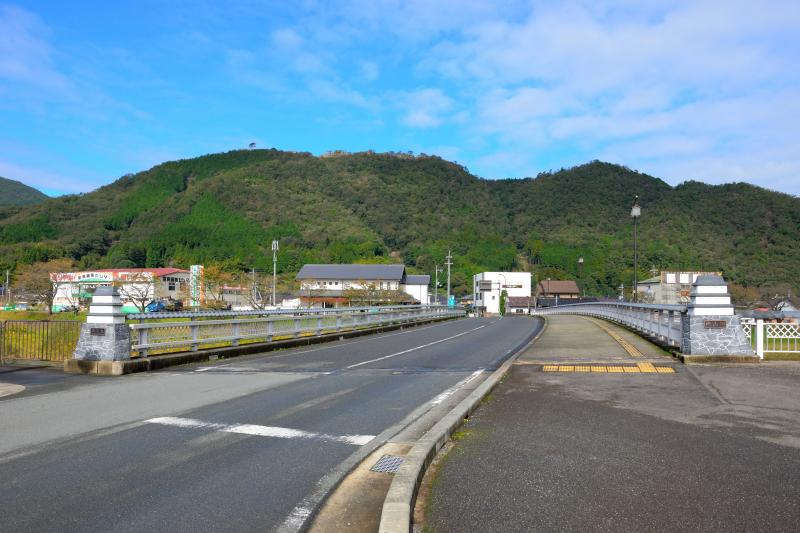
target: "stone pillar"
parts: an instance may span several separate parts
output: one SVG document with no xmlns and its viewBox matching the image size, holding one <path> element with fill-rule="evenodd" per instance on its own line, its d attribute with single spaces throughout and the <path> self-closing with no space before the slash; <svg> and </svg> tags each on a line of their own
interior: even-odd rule
<svg viewBox="0 0 800 533">
<path fill-rule="evenodd" d="M 126 322 L 125 315 L 122 311 L 122 303 L 116 287 L 104 286 L 95 290 L 85 324 L 82 325 L 79 339 L 72 359 L 90 361 L 122 361 L 130 359 L 131 349 L 131 342 L 130 329 Z"/>
<path fill-rule="evenodd" d="M 719 275 L 700 275 L 693 285 L 687 312 L 682 321 L 682 337 L 681 350 L 685 361 L 757 361 L 755 354 L 742 329 L 739 317 L 735 315 L 725 280 Z"/>
</svg>

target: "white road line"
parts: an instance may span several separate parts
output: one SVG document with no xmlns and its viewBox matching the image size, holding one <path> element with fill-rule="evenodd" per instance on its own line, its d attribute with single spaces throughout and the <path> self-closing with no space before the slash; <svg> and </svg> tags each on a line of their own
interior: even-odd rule
<svg viewBox="0 0 800 533">
<path fill-rule="evenodd" d="M 299 351 L 294 351 L 284 354 L 270 355 L 270 360 L 287 357 L 291 357 L 303 354 L 319 351 L 371 341 L 420 331 L 435 327 L 438 327 L 446 324 L 435 324 L 427 326 L 418 327 L 395 333 L 386 334 L 382 334 L 363 339 L 349 341 L 345 343 L 335 344 L 333 343 L 329 345 L 311 349 Z M 227 366 L 239 363 L 235 361 L 234 362 L 212 365 L 193 370 L 196 372 L 202 372 L 220 369 Z"/>
<path fill-rule="evenodd" d="M 224 424 L 208 422 L 190 418 L 168 417 L 159 417 L 145 420 L 148 423 L 186 428 L 208 429 L 228 433 L 288 439 L 317 439 L 335 442 L 340 442 L 360 446 L 368 443 L 373 439 L 374 435 L 345 435 L 341 436 L 317 433 L 289 428 L 246 424 Z"/>
<path fill-rule="evenodd" d="M 430 402 L 433 405 L 439 405 L 456 392 L 467 384 L 475 379 L 483 373 L 484 369 L 479 369 L 472 374 L 455 385 L 437 396 Z"/>
<path fill-rule="evenodd" d="M 483 325 L 464 332 L 445 338 L 399 352 L 374 359 L 347 366 L 345 369 L 350 369 L 398 356 L 431 346 L 462 336 L 469 333 L 487 327 Z"/>
</svg>

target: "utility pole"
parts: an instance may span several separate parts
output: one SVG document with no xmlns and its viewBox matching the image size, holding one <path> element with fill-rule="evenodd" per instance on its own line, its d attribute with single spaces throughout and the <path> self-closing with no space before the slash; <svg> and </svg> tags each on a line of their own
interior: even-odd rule
<svg viewBox="0 0 800 533">
<path fill-rule="evenodd" d="M 276 304 L 276 280 L 277 258 L 277 253 L 279 249 L 279 240 L 272 240 L 273 262 L 273 269 L 272 292 L 272 306 L 274 307 Z"/>
<path fill-rule="evenodd" d="M 446 256 L 447 274 L 447 304 L 449 307 L 451 292 L 451 275 L 452 255 L 450 250 L 448 250 L 448 255 Z"/>
<path fill-rule="evenodd" d="M 4 290 L 4 294 L 6 297 L 6 306 L 10 306 L 10 291 L 9 287 L 10 273 L 8 269 L 6 271 Z"/>
</svg>

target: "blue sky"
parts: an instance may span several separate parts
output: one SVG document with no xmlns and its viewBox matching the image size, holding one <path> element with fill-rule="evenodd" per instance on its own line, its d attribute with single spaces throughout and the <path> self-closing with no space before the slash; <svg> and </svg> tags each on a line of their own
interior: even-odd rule
<svg viewBox="0 0 800 533">
<path fill-rule="evenodd" d="M 524 177 L 597 159 L 620 163 L 676 184 L 689 178 L 714 183 L 745 181 L 800 196 L 800 1 L 641 1 L 492 2 L 446 1 L 223 2 L 180 0 L 161 2 L 52 1 L 0 3 L 0 175 L 27 183 L 52 194 L 88 191 L 128 173 L 140 171 L 167 160 L 256 145 L 319 154 L 331 149 L 425 152 L 460 162 L 482 178 Z"/>
</svg>

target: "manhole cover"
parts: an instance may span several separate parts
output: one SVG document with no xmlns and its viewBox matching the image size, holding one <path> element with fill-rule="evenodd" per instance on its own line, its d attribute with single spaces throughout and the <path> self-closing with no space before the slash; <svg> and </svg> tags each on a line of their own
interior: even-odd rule
<svg viewBox="0 0 800 533">
<path fill-rule="evenodd" d="M 403 457 L 388 455 L 383 455 L 370 470 L 372 471 L 384 473 L 396 473 L 403 461 Z"/>
</svg>

